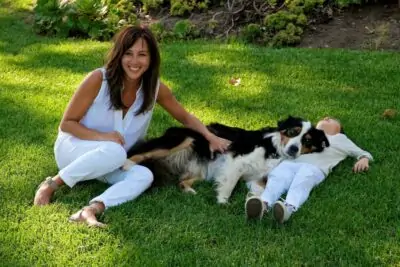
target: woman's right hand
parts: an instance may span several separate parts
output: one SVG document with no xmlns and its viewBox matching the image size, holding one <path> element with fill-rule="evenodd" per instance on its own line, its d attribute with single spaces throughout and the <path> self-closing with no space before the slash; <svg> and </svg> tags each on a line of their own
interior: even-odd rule
<svg viewBox="0 0 400 267">
<path fill-rule="evenodd" d="M 112 131 L 114 132 L 101 133 L 99 136 L 99 140 L 102 141 L 111 141 L 117 143 L 121 145 L 124 145 L 125 143 L 124 137 L 117 131 Z"/>
</svg>

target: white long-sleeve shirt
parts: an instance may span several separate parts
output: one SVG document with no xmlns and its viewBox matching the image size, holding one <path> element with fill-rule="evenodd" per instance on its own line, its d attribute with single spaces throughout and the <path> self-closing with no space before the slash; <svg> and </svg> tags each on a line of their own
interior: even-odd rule
<svg viewBox="0 0 400 267">
<path fill-rule="evenodd" d="M 372 155 L 368 152 L 363 150 L 353 143 L 346 135 L 340 133 L 335 135 L 327 135 L 330 145 L 329 147 L 325 148 L 322 152 L 318 153 L 303 154 L 294 160 L 295 162 L 304 163 L 308 163 L 320 168 L 322 172 L 327 176 L 334 167 L 348 156 L 356 158 L 357 160 L 362 157 L 366 157 L 372 161 L 373 159 Z"/>
</svg>

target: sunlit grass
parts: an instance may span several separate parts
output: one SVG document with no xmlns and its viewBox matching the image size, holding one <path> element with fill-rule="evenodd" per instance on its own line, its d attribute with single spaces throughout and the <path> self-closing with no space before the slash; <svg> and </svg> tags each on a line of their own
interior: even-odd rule
<svg viewBox="0 0 400 267">
<path fill-rule="evenodd" d="M 34 35 L 24 19 L 31 5 L 22 0 L 0 5 L 0 158 L 0 257 L 2 266 L 208 266 L 357 266 L 398 265 L 400 261 L 399 230 L 399 160 L 400 142 L 397 136 L 400 131 L 399 118 L 384 119 L 380 116 L 386 107 L 399 110 L 400 54 L 337 50 L 271 49 L 234 44 L 198 42 L 162 44 L 162 80 L 169 85 L 180 102 L 205 123 L 214 121 L 251 129 L 272 125 L 289 114 L 305 117 L 315 122 L 320 117 L 330 115 L 340 118 L 348 135 L 358 144 L 372 153 L 376 159 L 369 173 L 356 175 L 350 172 L 353 160 L 347 160 L 319 187 L 315 189 L 309 200 L 287 225 L 279 228 L 268 215 L 259 223 L 246 223 L 244 219 L 244 202 L 246 190 L 242 183 L 234 193 L 230 205 L 222 207 L 217 205 L 212 185 L 205 183 L 197 185 L 198 195 L 183 195 L 175 186 L 150 191 L 134 201 L 108 210 L 100 219 L 110 225 L 105 231 L 67 223 L 67 217 L 104 190 L 107 186 L 96 182 L 82 184 L 71 190 L 64 188 L 56 193 L 54 204 L 44 208 L 31 207 L 36 186 L 47 176 L 55 174 L 57 170 L 53 155 L 53 146 L 62 113 L 74 91 L 88 72 L 102 66 L 104 57 L 110 46 L 109 42 L 49 38 Z M 178 123 L 157 106 L 148 136 L 160 135 L 166 128 Z M 240 86 L 232 86 L 228 82 L 231 77 L 241 77 Z"/>
</svg>

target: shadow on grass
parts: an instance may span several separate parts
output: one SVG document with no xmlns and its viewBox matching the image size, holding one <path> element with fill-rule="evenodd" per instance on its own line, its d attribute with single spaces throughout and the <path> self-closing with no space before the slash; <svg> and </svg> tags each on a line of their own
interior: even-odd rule
<svg viewBox="0 0 400 267">
<path fill-rule="evenodd" d="M 98 42 L 93 42 L 93 46 L 81 45 L 84 40 L 74 39 L 62 39 L 54 37 L 53 38 L 36 35 L 33 31 L 32 26 L 24 21 L 24 15 L 19 14 L 20 20 L 17 20 L 12 14 L 6 15 L 0 13 L 0 53 L 9 56 L 18 56 L 21 54 L 25 57 L 15 60 L 11 57 L 6 58 L 10 63 L 21 69 L 34 71 L 38 69 L 60 69 L 78 73 L 87 73 L 104 64 L 104 56 L 107 50 L 106 46 Z M 65 46 L 62 51 L 58 50 L 60 46 Z M 28 15 L 28 13 L 21 13 Z"/>
<path fill-rule="evenodd" d="M 50 139 L 55 139 L 49 135 L 49 132 L 56 132 L 53 128 L 57 129 L 56 122 L 60 119 L 56 117 L 47 117 L 42 114 L 36 112 L 29 108 L 29 102 L 23 103 L 17 99 L 13 99 L 6 97 L 0 97 L 0 137 L 4 142 L 3 144 L 8 143 L 7 147 L 13 142 L 24 145 L 30 145 L 34 144 L 41 145 L 45 145 L 49 144 Z M 1 153 L 5 153 L 4 149 Z"/>
</svg>

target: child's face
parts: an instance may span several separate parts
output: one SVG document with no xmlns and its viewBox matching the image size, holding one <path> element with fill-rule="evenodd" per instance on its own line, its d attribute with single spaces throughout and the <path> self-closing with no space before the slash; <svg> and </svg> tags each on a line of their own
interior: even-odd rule
<svg viewBox="0 0 400 267">
<path fill-rule="evenodd" d="M 340 133 L 341 129 L 341 124 L 336 120 L 329 117 L 325 117 L 325 118 L 321 120 L 317 123 L 316 128 L 322 130 L 327 134 L 330 135 L 334 135 Z"/>
</svg>

